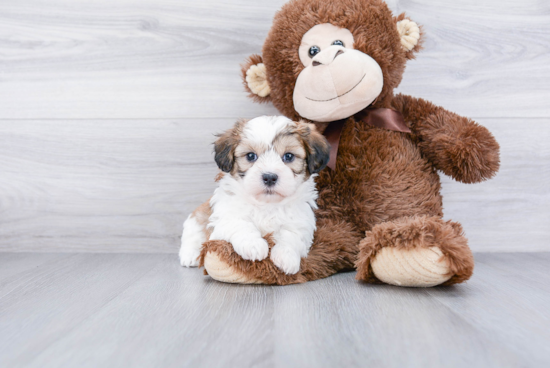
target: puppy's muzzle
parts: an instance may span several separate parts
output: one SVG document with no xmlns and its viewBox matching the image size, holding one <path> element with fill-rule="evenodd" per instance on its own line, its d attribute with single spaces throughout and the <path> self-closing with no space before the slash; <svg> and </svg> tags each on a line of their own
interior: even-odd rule
<svg viewBox="0 0 550 368">
<path fill-rule="evenodd" d="M 262 175 L 262 179 L 264 183 L 265 186 L 270 187 L 276 185 L 278 179 L 278 175 L 271 173 L 266 173 Z"/>
</svg>

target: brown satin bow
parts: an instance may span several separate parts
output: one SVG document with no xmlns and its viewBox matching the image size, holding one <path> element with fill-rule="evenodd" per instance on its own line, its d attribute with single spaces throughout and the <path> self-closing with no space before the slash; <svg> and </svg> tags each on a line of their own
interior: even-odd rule
<svg viewBox="0 0 550 368">
<path fill-rule="evenodd" d="M 358 121 L 362 121 L 373 126 L 393 131 L 412 133 L 405 123 L 402 114 L 394 110 L 387 108 L 372 108 L 368 107 L 353 116 Z M 341 133 L 345 124 L 346 119 L 335 121 L 330 123 L 323 133 L 331 147 L 330 152 L 330 158 L 327 166 L 333 170 L 335 169 L 338 149 Z"/>
</svg>

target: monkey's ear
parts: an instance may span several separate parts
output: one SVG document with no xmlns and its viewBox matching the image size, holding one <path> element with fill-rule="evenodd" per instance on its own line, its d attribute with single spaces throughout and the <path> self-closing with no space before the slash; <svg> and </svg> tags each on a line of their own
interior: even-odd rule
<svg viewBox="0 0 550 368">
<path fill-rule="evenodd" d="M 241 65 L 243 82 L 245 88 L 249 93 L 249 97 L 253 98 L 257 102 L 268 102 L 271 89 L 268 84 L 267 77 L 266 68 L 260 55 L 256 54 L 252 55 Z"/>
<path fill-rule="evenodd" d="M 395 18 L 397 30 L 399 34 L 402 48 L 406 51 L 407 59 L 414 59 L 414 53 L 418 52 L 422 47 L 423 37 L 423 33 L 421 28 L 418 24 L 406 17 L 405 13 L 401 13 L 398 17 Z"/>
</svg>

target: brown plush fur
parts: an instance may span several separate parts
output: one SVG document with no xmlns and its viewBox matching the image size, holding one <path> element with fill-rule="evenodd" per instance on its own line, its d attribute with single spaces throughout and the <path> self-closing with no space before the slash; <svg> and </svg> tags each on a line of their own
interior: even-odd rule
<svg viewBox="0 0 550 368">
<path fill-rule="evenodd" d="M 280 112 L 294 120 L 298 120 L 300 116 L 294 109 L 292 97 L 297 77 L 304 68 L 297 51 L 300 45 L 302 37 L 309 29 L 318 24 L 329 23 L 350 30 L 354 37 L 354 48 L 364 52 L 376 60 L 382 69 L 384 80 L 383 90 L 377 101 L 376 107 L 390 107 L 393 96 L 393 91 L 401 81 L 407 59 L 412 58 L 414 52 L 420 48 L 420 44 L 409 53 L 402 49 L 398 32 L 395 23 L 397 21 L 382 0 L 339 0 L 335 1 L 315 0 L 295 0 L 289 2 L 276 14 L 273 25 L 263 46 L 262 56 L 254 55 L 243 66 L 243 73 L 246 73 L 245 67 L 250 66 L 252 61 L 261 59 L 267 69 L 268 83 L 271 88 L 270 100 Z"/>
<path fill-rule="evenodd" d="M 241 71 L 243 83 L 245 90 L 249 93 L 248 97 L 252 98 L 255 102 L 262 103 L 266 103 L 271 100 L 269 95 L 265 97 L 261 97 L 255 94 L 249 89 L 248 84 L 246 80 L 246 74 L 248 70 L 251 66 L 263 63 L 263 59 L 260 55 L 254 54 L 249 57 L 241 66 Z"/>
<path fill-rule="evenodd" d="M 396 110 L 401 112 L 418 140 L 418 146 L 423 155 L 433 164 L 435 168 L 450 176 L 454 179 L 466 183 L 476 183 L 492 178 L 499 169 L 499 145 L 489 131 L 484 127 L 469 119 L 450 112 L 425 100 L 398 94 L 392 102 L 392 107 Z"/>
<path fill-rule="evenodd" d="M 464 183 L 475 183 L 491 178 L 499 169 L 499 146 L 489 131 L 471 120 L 457 115 L 423 100 L 403 95 L 394 96 L 393 91 L 400 83 L 407 62 L 420 48 L 420 43 L 409 53 L 402 48 L 395 23 L 406 15 L 394 17 L 382 0 L 293 0 L 286 4 L 277 15 L 263 48 L 263 57 L 253 55 L 243 67 L 243 74 L 253 63 L 264 62 L 272 94 L 266 99 L 254 98 L 258 101 L 271 101 L 284 115 L 296 120 L 301 118 L 295 110 L 292 97 L 296 79 L 303 68 L 297 51 L 304 33 L 317 24 L 328 23 L 351 30 L 355 40 L 354 48 L 366 53 L 376 60 L 383 70 L 384 87 L 374 106 L 394 109 L 402 113 L 412 133 L 404 133 L 379 129 L 350 117 L 345 122 L 340 141 L 336 169 L 321 171 L 317 180 L 319 195 L 317 215 L 317 229 L 312 247 L 307 258 L 303 259 L 299 274 L 291 276 L 285 275 L 273 265 L 269 258 L 260 262 L 245 261 L 233 252 L 230 244 L 219 242 L 206 242 L 201 256 L 212 250 L 239 272 L 270 284 L 287 284 L 313 280 L 356 267 L 358 279 L 368 282 L 377 282 L 370 265 L 373 258 L 382 247 L 408 248 L 438 246 L 449 263 L 453 276 L 446 284 L 460 283 L 468 279 L 473 272 L 473 258 L 460 224 L 443 220 L 441 189 L 438 170 Z M 322 132 L 328 124 L 316 124 Z"/>
<path fill-rule="evenodd" d="M 327 277 L 337 272 L 354 269 L 357 255 L 357 250 L 355 246 L 362 238 L 363 234 L 356 232 L 347 224 L 329 220 L 321 220 L 317 222 L 319 228 L 315 235 L 314 246 L 307 258 L 302 258 L 300 272 L 294 275 L 287 275 L 275 266 L 269 257 L 261 261 L 252 261 L 244 260 L 234 252 L 231 244 L 227 242 L 218 240 L 208 241 L 204 244 L 199 259 L 200 263 L 199 267 L 204 267 L 204 258 L 208 252 L 214 252 L 223 260 L 232 266 L 234 271 L 251 278 L 258 279 L 266 284 L 277 285 L 283 285 L 301 283 Z M 266 236 L 270 249 L 275 245 L 270 236 Z M 355 233 L 355 237 L 350 244 L 350 233 Z"/>
<path fill-rule="evenodd" d="M 473 272 L 474 262 L 472 255 L 467 246 L 467 240 L 464 236 L 461 224 L 449 221 L 445 222 L 438 217 L 428 216 L 417 216 L 419 217 L 403 218 L 393 222 L 388 222 L 376 225 L 371 231 L 366 232 L 366 236 L 359 245 L 360 253 L 356 263 L 357 269 L 356 279 L 368 282 L 378 282 L 371 269 L 371 261 L 379 250 L 389 246 L 404 249 L 408 249 L 416 247 L 429 247 L 438 246 L 448 261 L 453 277 L 445 284 L 452 284 L 462 282 L 468 279 Z"/>
<path fill-rule="evenodd" d="M 420 32 L 420 38 L 418 43 L 414 46 L 412 50 L 406 52 L 406 58 L 410 60 L 415 59 L 415 54 L 423 48 L 424 38 L 424 31 L 422 26 L 419 26 Z M 407 16 L 406 15 L 405 13 L 401 13 L 398 17 L 394 17 L 394 22 L 396 23 L 405 19 L 411 20 L 411 18 Z"/>
</svg>

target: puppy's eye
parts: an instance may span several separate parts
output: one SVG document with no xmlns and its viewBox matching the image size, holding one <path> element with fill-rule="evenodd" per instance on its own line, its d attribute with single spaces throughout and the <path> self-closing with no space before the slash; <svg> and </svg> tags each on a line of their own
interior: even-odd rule
<svg viewBox="0 0 550 368">
<path fill-rule="evenodd" d="M 295 155 L 291 153 L 285 153 L 283 156 L 283 162 L 288 163 L 294 161 Z"/>
<path fill-rule="evenodd" d="M 246 157 L 249 162 L 253 162 L 257 160 L 257 155 L 255 153 L 251 152 L 247 154 Z"/>
<path fill-rule="evenodd" d="M 321 51 L 320 47 L 316 46 L 312 46 L 309 50 L 308 53 L 310 58 L 312 58 Z"/>
<path fill-rule="evenodd" d="M 344 42 L 340 40 L 336 40 L 331 44 L 334 45 L 345 47 L 344 43 L 342 43 Z"/>
</svg>

